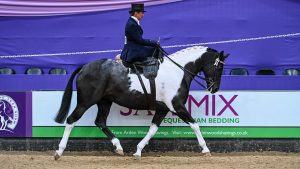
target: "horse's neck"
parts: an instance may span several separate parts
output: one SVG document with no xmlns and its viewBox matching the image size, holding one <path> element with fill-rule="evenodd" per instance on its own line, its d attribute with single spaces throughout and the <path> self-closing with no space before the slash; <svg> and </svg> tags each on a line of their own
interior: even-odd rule
<svg viewBox="0 0 300 169">
<path fill-rule="evenodd" d="M 197 59 L 201 58 L 202 55 L 207 51 L 207 47 L 199 46 L 195 46 L 193 47 L 187 48 L 179 51 L 175 53 L 170 55 L 169 57 L 177 63 L 183 67 L 187 65 L 187 64 L 191 62 L 195 62 Z M 174 65 L 176 65 L 175 64 L 171 62 L 171 61 L 167 59 L 169 61 L 166 61 L 164 66 L 169 66 L 169 64 Z M 199 73 L 197 72 L 192 72 L 195 73 Z"/>
</svg>

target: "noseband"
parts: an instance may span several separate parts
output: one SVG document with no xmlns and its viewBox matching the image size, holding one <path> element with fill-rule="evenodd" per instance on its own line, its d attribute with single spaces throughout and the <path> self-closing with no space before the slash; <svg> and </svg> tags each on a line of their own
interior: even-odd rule
<svg viewBox="0 0 300 169">
<path fill-rule="evenodd" d="M 219 55 L 218 58 L 216 58 L 213 68 L 214 70 L 213 80 L 212 78 L 208 78 L 209 85 L 210 84 L 211 84 L 208 88 L 207 86 L 207 90 L 210 91 L 210 90 L 215 83 L 216 83 L 217 79 L 217 75 L 218 69 L 221 69 L 224 64 L 226 63 L 222 61 L 219 59 Z M 209 68 L 212 69 L 212 68 L 213 67 Z M 220 65 L 222 66 L 219 66 Z"/>
</svg>

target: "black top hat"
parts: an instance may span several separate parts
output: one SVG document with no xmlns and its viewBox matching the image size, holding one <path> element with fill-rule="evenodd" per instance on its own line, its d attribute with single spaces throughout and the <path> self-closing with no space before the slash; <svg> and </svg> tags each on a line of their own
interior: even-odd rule
<svg viewBox="0 0 300 169">
<path fill-rule="evenodd" d="M 131 4 L 131 10 L 129 11 L 130 13 L 133 12 L 146 12 L 144 9 L 144 4 Z"/>
</svg>

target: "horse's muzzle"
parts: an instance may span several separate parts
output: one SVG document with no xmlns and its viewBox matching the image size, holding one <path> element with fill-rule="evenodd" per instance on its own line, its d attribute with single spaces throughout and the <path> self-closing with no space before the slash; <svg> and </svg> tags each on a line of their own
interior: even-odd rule
<svg viewBox="0 0 300 169">
<path fill-rule="evenodd" d="M 212 95 L 213 94 L 216 93 L 219 89 L 219 88 L 212 87 L 210 91 Z"/>
</svg>

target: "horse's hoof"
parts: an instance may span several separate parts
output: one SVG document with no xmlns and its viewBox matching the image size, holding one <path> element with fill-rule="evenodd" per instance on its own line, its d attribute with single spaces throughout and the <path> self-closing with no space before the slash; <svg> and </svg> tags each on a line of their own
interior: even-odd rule
<svg viewBox="0 0 300 169">
<path fill-rule="evenodd" d="M 141 155 L 135 154 L 133 154 L 134 158 L 134 160 L 141 160 Z"/>
<path fill-rule="evenodd" d="M 209 153 L 210 153 L 210 150 L 206 147 L 204 147 L 201 152 L 204 154 Z"/>
<path fill-rule="evenodd" d="M 210 152 L 206 152 L 202 154 L 204 155 L 202 156 L 207 157 L 211 157 L 211 153 Z"/>
<path fill-rule="evenodd" d="M 115 150 L 115 154 L 116 153 L 119 155 L 124 156 L 124 153 L 122 149 L 117 150 L 119 149 Z"/>
<path fill-rule="evenodd" d="M 60 157 L 60 155 L 56 152 L 55 151 L 54 158 L 56 162 Z"/>
</svg>

